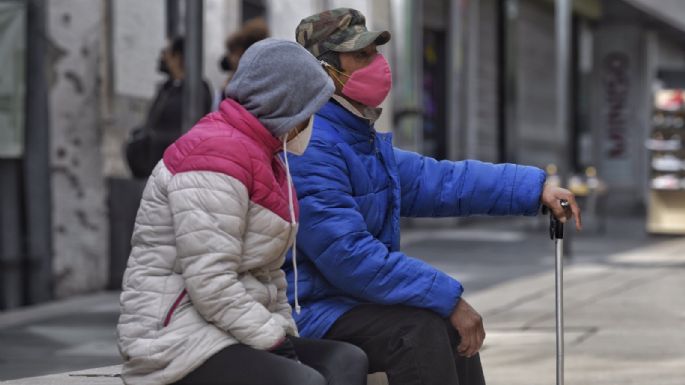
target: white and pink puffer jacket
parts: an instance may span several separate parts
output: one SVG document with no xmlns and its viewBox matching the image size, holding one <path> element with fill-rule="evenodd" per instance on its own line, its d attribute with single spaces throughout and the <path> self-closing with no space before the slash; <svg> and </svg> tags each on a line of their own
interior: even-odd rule
<svg viewBox="0 0 685 385">
<path fill-rule="evenodd" d="M 230 345 L 240 343 L 264 350 L 279 344 L 286 334 L 298 335 L 286 296 L 286 281 L 281 266 L 296 234 L 297 196 L 292 197 L 293 211 L 289 205 L 289 184 L 286 170 L 278 155 L 282 145 L 258 120 L 235 101 L 226 98 L 217 112 L 207 115 L 191 131 L 169 147 L 147 183 L 137 216 L 132 242 L 133 247 L 124 277 L 118 333 L 118 345 L 124 359 L 123 378 L 126 384 L 167 384 L 179 380 L 220 350 Z"/>
</svg>

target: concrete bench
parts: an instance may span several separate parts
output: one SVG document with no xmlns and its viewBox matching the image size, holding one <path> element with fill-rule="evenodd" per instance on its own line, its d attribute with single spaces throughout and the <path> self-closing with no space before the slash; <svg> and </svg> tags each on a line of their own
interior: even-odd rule
<svg viewBox="0 0 685 385">
<path fill-rule="evenodd" d="M 34 377 L 0 382 L 3 385 L 100 385 L 122 385 L 122 381 L 120 377 L 121 367 L 119 364 L 114 366 L 96 368 L 80 371 L 62 373 L 38 377 Z M 388 385 L 387 378 L 385 373 L 374 373 L 369 375 L 367 385 Z"/>
</svg>

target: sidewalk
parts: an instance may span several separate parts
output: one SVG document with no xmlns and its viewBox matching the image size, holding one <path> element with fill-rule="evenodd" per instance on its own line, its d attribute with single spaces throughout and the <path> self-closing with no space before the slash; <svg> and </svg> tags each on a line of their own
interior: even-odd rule
<svg viewBox="0 0 685 385">
<path fill-rule="evenodd" d="M 565 267 L 566 384 L 685 385 L 685 264 L 685 238 L 647 238 L 639 222 L 620 219 L 621 229 L 604 236 L 588 233 L 574 238 L 574 256 Z M 500 227 L 495 224 L 464 229 L 416 230 L 404 234 L 403 247 L 410 255 L 419 256 L 454 275 L 464 283 L 467 289 L 465 296 L 484 317 L 487 336 L 482 355 L 487 383 L 491 385 L 519 385 L 553 384 L 555 380 L 555 356 L 553 243 L 538 231 L 522 231 L 506 223 Z M 113 293 L 82 298 L 43 307 L 36 320 L 29 316 L 35 309 L 26 310 L 22 317 L 16 313 L 0 314 L 0 379 L 28 377 L 32 374 L 61 372 L 65 374 L 3 382 L 1 384 L 121 384 L 117 377 L 93 377 L 118 374 L 118 367 L 105 367 L 119 363 L 114 342 L 114 326 L 117 314 L 117 295 Z M 59 366 L 41 366 L 41 361 L 51 361 Z"/>
<path fill-rule="evenodd" d="M 583 263 L 570 266 L 565 271 L 565 371 L 567 384 L 685 385 L 685 269 L 685 239 L 662 242 L 653 246 L 610 256 L 608 264 Z M 554 272 L 546 272 L 537 275 L 520 279 L 477 293 L 470 298 L 472 304 L 484 316 L 487 336 L 482 356 L 488 384 L 531 385 L 553 384 L 555 380 Z"/>
<path fill-rule="evenodd" d="M 0 380 L 28 377 L 46 373 L 56 373 L 112 365 L 120 363 L 120 358 L 116 344 L 115 327 L 119 312 L 118 293 L 99 293 L 3 313 L 0 313 Z"/>
</svg>

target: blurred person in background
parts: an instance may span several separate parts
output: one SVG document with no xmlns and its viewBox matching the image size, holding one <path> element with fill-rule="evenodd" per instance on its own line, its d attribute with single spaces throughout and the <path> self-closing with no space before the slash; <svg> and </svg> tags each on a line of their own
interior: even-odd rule
<svg viewBox="0 0 685 385">
<path fill-rule="evenodd" d="M 154 167 L 161 158 L 166 148 L 183 134 L 182 118 L 183 102 L 183 84 L 185 76 L 184 67 L 184 37 L 178 37 L 170 41 L 160 53 L 157 71 L 168 77 L 158 89 L 143 126 L 132 130 L 125 146 L 125 153 L 128 164 L 135 178 L 145 178 L 149 177 Z M 203 80 L 202 105 L 202 113 L 206 114 L 210 111 L 212 100 L 211 92 L 209 84 Z"/>
<path fill-rule="evenodd" d="M 240 59 L 244 52 L 253 44 L 270 36 L 270 33 L 265 19 L 261 17 L 257 17 L 246 21 L 238 31 L 232 34 L 227 38 L 225 47 L 226 51 L 219 61 L 219 66 L 223 71 L 228 73 L 225 83 L 220 90 L 220 100 L 217 101 L 217 104 L 226 97 L 226 87 L 230 81 L 232 75 L 237 68 Z"/>
<path fill-rule="evenodd" d="M 482 318 L 462 296 L 462 284 L 434 266 L 400 252 L 400 217 L 440 217 L 477 215 L 536 215 L 542 203 L 564 222 L 572 216 L 580 229 L 580 211 L 570 191 L 545 184 L 546 174 L 538 168 L 511 164 L 493 164 L 476 161 L 440 161 L 393 147 L 391 135 L 377 133 L 373 125 L 381 113 L 380 105 L 391 90 L 391 68 L 376 47 L 390 41 L 390 33 L 367 31 L 363 14 L 355 10 L 342 8 L 320 13 L 303 19 L 296 29 L 296 40 L 319 59 L 336 86 L 335 95 L 315 114 L 313 135 L 306 153 L 290 160 L 301 209 L 297 248 L 299 276 L 286 265 L 290 299 L 301 302 L 301 312 L 294 315 L 303 336 L 350 342 L 367 352 L 371 372 L 385 371 L 391 385 L 482 385 L 484 380 L 479 354 L 485 335 Z M 565 212 L 560 203 L 561 198 L 569 201 L 572 210 Z M 290 290 L 296 281 L 299 285 L 299 293 Z"/>
<path fill-rule="evenodd" d="M 248 49 L 240 60 L 248 65 L 240 65 L 227 88 L 227 98 L 221 104 L 219 111 L 206 115 L 187 133 L 170 146 L 148 180 L 139 208 L 120 300 L 121 312 L 117 328 L 119 349 L 124 360 L 122 375 L 125 384 L 360 385 L 366 384 L 367 360 L 362 350 L 345 342 L 300 339 L 286 295 L 286 278 L 281 266 L 297 232 L 298 204 L 289 173 L 287 152 L 302 154 L 311 134 L 311 117 L 332 95 L 335 87 L 314 57 L 297 43 L 268 38 Z"/>
</svg>

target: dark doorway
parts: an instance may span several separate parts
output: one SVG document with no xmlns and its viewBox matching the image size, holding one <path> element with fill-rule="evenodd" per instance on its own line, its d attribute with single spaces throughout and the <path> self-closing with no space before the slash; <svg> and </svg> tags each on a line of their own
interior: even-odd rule
<svg viewBox="0 0 685 385">
<path fill-rule="evenodd" d="M 442 30 L 424 28 L 423 35 L 423 96 L 422 100 L 423 106 L 423 144 L 422 153 L 440 160 L 447 158 L 447 141 L 446 134 L 447 130 L 446 91 L 447 78 L 446 69 L 447 58 L 446 54 L 446 33 Z"/>
</svg>

